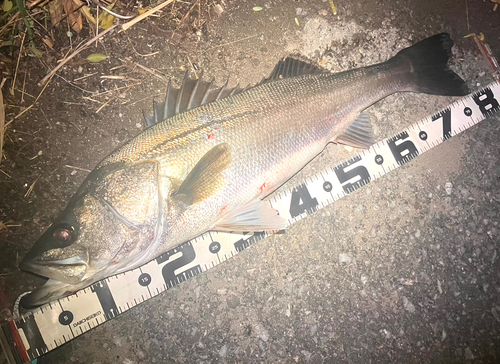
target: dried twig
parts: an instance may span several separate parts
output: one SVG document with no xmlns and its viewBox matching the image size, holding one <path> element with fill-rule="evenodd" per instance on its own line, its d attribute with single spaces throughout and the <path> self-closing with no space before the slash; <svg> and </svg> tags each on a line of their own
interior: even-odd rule
<svg viewBox="0 0 500 364">
<path fill-rule="evenodd" d="M 39 177 L 38 176 L 35 180 L 30 186 L 24 196 L 25 198 L 29 197 L 32 192 L 34 188 L 35 184 L 37 181 Z"/>
<path fill-rule="evenodd" d="M 99 72 L 95 72 L 97 73 L 90 74 L 74 79 L 73 82 L 79 81 L 92 76 L 96 75 Z"/>
<path fill-rule="evenodd" d="M 128 36 L 127 34 L 127 36 L 128 40 L 132 48 L 136 54 L 142 57 L 146 57 L 155 55 L 161 52 L 158 51 L 148 54 L 140 54 L 135 48 L 133 44 Z"/>
<path fill-rule="evenodd" d="M 74 169 L 83 171 L 87 172 L 91 172 L 91 170 L 79 167 L 69 165 L 65 165 L 65 167 Z"/>
<path fill-rule="evenodd" d="M 49 83 L 50 82 L 47 82 L 40 92 L 39 94 L 33 103 L 28 107 L 22 111 L 8 122 L 5 124 L 5 128 L 11 123 L 22 115 L 29 110 L 36 104 L 38 100 L 41 96 L 45 90 Z M 49 79 L 49 81 L 50 81 L 54 75 L 53 73 Z"/>
<path fill-rule="evenodd" d="M 14 89 L 16 81 L 20 60 L 22 53 L 26 32 L 24 32 L 19 52 L 16 68 L 12 85 L 11 90 L 11 94 L 14 95 Z"/>
<path fill-rule="evenodd" d="M 48 80 L 50 78 L 61 68 L 70 60 L 76 56 L 78 54 L 84 49 L 90 45 L 100 37 L 102 37 L 114 29 L 119 25 L 115 24 L 101 33 L 97 36 L 86 42 L 84 45 L 77 49 L 68 57 L 57 66 L 39 82 L 39 86 L 45 84 Z"/>
<path fill-rule="evenodd" d="M 98 113 L 106 106 L 112 101 L 116 100 L 118 98 L 116 97 L 112 98 L 110 98 L 107 102 L 100 106 L 95 112 L 96 114 Z"/>
<path fill-rule="evenodd" d="M 199 5 L 200 0 L 197 0 L 188 11 L 180 21 L 178 25 L 179 25 L 188 17 L 190 13 L 194 8 L 198 3 Z"/>
<path fill-rule="evenodd" d="M 3 100 L 3 96 L 1 88 L 2 88 L 5 82 L 5 79 L 3 79 L 0 86 L 0 164 L 1 166 L 2 158 L 3 142 L 4 138 L 5 126 L 5 112 Z M 4 173 L 8 176 L 10 177 L 9 175 L 2 171 Z"/>
<path fill-rule="evenodd" d="M 0 169 L 0 172 L 7 176 L 7 177 L 12 179 L 12 176 L 11 176 L 4 171 Z"/>
<path fill-rule="evenodd" d="M 143 101 L 149 99 L 161 96 L 165 97 L 165 93 L 157 93 L 159 94 L 150 95 L 138 100 L 130 102 L 131 101 L 125 102 L 123 102 L 122 105 L 125 105 L 130 106 Z"/>
<path fill-rule="evenodd" d="M 0 35 L 3 34 L 4 30 L 8 28 L 11 24 L 17 22 L 15 21 L 21 20 L 19 11 L 13 16 L 9 19 L 9 20 L 0 30 Z"/>
<path fill-rule="evenodd" d="M 142 65 L 136 62 L 133 62 L 133 64 L 147 72 L 155 76 L 161 80 L 167 83 L 168 83 L 168 79 L 157 71 Z"/>
<path fill-rule="evenodd" d="M 138 16 L 130 21 L 122 25 L 121 30 L 121 31 L 125 31 L 137 23 L 148 17 L 152 14 L 156 12 L 174 1 L 175 0 L 167 0 L 167 1 L 149 10 L 143 14 Z"/>
</svg>

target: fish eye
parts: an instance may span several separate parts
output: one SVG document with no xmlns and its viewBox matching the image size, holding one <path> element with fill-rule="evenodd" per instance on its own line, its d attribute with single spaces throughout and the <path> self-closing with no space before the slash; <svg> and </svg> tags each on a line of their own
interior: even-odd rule
<svg viewBox="0 0 500 364">
<path fill-rule="evenodd" d="M 75 235 L 75 231 L 73 227 L 68 225 L 62 225 L 60 226 L 59 226 L 54 230 L 52 235 L 55 241 L 64 247 L 65 246 L 70 245 L 73 240 Z"/>
</svg>

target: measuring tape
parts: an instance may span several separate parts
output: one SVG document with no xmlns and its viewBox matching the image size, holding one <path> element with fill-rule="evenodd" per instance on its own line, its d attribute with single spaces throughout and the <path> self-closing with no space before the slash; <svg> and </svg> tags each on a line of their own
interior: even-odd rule
<svg viewBox="0 0 500 364">
<path fill-rule="evenodd" d="M 219 264 L 271 234 L 263 233 L 234 234 L 210 231 L 167 252 L 141 267 L 105 279 L 79 291 L 75 294 L 46 304 L 3 326 L 0 332 L 0 340 L 10 351 L 11 358 L 16 364 L 32 360 L 80 335 L 170 288 Z M 268 202 L 290 225 L 410 161 L 414 158 L 485 119 L 500 110 L 500 82 L 496 81 L 480 91 L 459 100 L 440 112 L 424 119 L 396 135 L 378 143 L 332 168 L 328 168 L 291 189 L 275 196 Z"/>
</svg>

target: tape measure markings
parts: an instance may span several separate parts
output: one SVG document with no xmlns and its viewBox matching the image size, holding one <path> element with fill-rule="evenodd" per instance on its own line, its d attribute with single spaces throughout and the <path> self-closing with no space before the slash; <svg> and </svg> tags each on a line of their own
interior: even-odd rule
<svg viewBox="0 0 500 364">
<path fill-rule="evenodd" d="M 246 233 L 238 234 L 210 231 L 163 254 L 139 268 L 109 277 L 78 292 L 74 295 L 59 299 L 56 306 L 53 302 L 34 310 L 14 322 L 25 348 L 20 348 L 12 342 L 11 346 L 16 353 L 18 362 L 22 363 L 21 357 L 25 354 L 32 360 L 149 299 L 221 263 L 271 234 L 262 232 L 252 234 Z M 279 192 L 269 202 L 290 225 L 390 172 L 474 125 L 500 110 L 495 94 L 500 97 L 500 82 L 495 82 L 478 92 L 456 101 L 443 110 L 416 123 L 399 133 L 377 143 L 368 150 L 363 151 L 332 167 L 327 168 L 286 191 Z M 5 325 L 2 331 L 11 330 Z"/>
</svg>

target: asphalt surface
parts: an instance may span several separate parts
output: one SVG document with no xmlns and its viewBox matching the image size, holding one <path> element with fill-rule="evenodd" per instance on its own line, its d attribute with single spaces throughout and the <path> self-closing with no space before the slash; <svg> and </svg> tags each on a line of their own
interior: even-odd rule
<svg viewBox="0 0 500 364">
<path fill-rule="evenodd" d="M 45 355 L 46 363 L 330 363 L 335 362 L 366 363 L 393 362 L 494 363 L 500 361 L 500 176 L 499 115 L 484 121 L 380 179 L 291 226 L 285 234 L 263 240 L 224 263 L 144 303 Z M 194 60 L 221 84 L 229 76 L 232 82 L 255 83 L 270 72 L 278 59 L 290 53 L 300 53 L 336 72 L 384 61 L 400 49 L 437 32 L 448 31 L 456 41 L 452 66 L 474 90 L 494 80 L 475 43 L 464 35 L 483 32 L 495 55 L 500 56 L 499 12 L 492 12 L 493 3 L 468 3 L 468 17 L 463 1 L 422 2 L 400 1 L 370 2 L 334 1 L 338 12 L 334 17 L 328 1 L 305 1 L 227 2 L 226 11 L 180 52 L 152 37 L 149 48 L 161 53 L 144 61 L 151 68 L 169 67 L 175 77 Z M 110 125 L 100 124 L 82 140 L 76 136 L 67 143 L 58 139 L 55 173 L 41 183 L 30 198 L 30 215 L 19 212 L 23 205 L 2 210 L 3 215 L 24 223 L 20 229 L 0 238 L 5 240 L 5 267 L 15 269 L 13 256 L 25 254 L 33 240 L 49 223 L 86 174 L 72 174 L 62 164 L 92 166 L 123 141 L 117 125 L 122 123 L 127 138 L 139 132 L 135 126 L 149 103 L 106 109 L 100 120 L 109 120 Z M 448 105 L 454 98 L 412 94 L 395 94 L 369 108 L 377 139 L 383 139 Z M 342 147 L 331 145 L 286 185 L 291 186 L 353 154 Z M 41 283 L 18 271 L 1 278 L 2 286 L 12 301 L 23 292 Z M 145 81 L 135 99 L 158 93 L 162 89 L 157 80 Z M 127 42 L 107 40 L 108 51 L 116 57 L 124 52 Z M 147 33 L 139 27 L 131 38 L 140 54 Z M 33 151 L 43 144 L 45 158 L 50 159 L 50 145 L 36 140 Z M 65 113 L 45 114 L 53 124 L 63 120 Z M 6 146 L 8 158 L 15 159 L 16 143 Z M 41 163 L 37 169 L 41 174 L 48 169 Z M 28 116 L 20 125 L 29 129 Z M 79 126 L 87 120 L 83 114 Z"/>
</svg>

